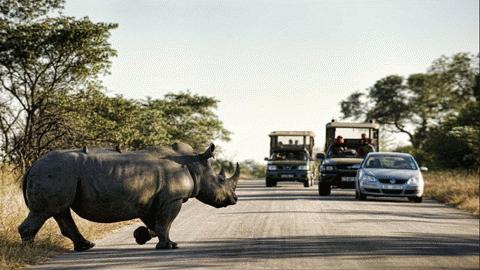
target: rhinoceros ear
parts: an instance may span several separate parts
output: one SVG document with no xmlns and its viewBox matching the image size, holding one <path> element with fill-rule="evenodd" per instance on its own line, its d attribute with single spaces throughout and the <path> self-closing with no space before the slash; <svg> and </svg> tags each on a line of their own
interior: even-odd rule
<svg viewBox="0 0 480 270">
<path fill-rule="evenodd" d="M 215 149 L 215 145 L 212 143 L 211 143 L 205 152 L 199 155 L 201 161 L 202 160 L 206 160 L 210 158 L 214 157 L 214 155 L 213 153 Z"/>
<path fill-rule="evenodd" d="M 228 179 L 232 184 L 234 188 L 235 189 L 237 185 L 240 175 L 240 167 L 238 162 L 237 162 L 235 171 L 233 176 Z"/>
</svg>

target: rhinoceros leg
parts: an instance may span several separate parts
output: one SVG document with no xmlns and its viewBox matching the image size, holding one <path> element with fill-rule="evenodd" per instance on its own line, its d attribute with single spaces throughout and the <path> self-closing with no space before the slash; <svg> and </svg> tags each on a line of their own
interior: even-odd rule
<svg viewBox="0 0 480 270">
<path fill-rule="evenodd" d="M 145 218 L 141 218 L 142 222 L 147 226 L 140 226 L 136 229 L 135 230 L 133 234 L 137 244 L 142 245 L 144 244 L 156 236 L 156 233 L 154 232 L 155 228 L 155 217 L 143 217 Z"/>
<path fill-rule="evenodd" d="M 87 240 L 82 236 L 77 227 L 71 215 L 70 209 L 67 210 L 59 214 L 54 216 L 54 218 L 58 224 L 63 235 L 73 241 L 75 251 L 83 251 L 92 248 L 95 244 Z"/>
<path fill-rule="evenodd" d="M 168 203 L 159 209 L 156 217 L 155 228 L 155 232 L 159 238 L 159 242 L 156 246 L 156 249 L 173 249 L 177 248 L 177 243 L 170 240 L 169 236 L 169 232 L 171 224 L 178 214 L 181 208 L 182 204 L 182 200 L 177 200 Z"/>
<path fill-rule="evenodd" d="M 51 216 L 49 216 L 31 211 L 30 211 L 27 217 L 21 224 L 18 228 L 18 230 L 21 236 L 22 241 L 25 242 L 33 242 L 34 239 L 36 235 L 45 222 Z"/>
</svg>

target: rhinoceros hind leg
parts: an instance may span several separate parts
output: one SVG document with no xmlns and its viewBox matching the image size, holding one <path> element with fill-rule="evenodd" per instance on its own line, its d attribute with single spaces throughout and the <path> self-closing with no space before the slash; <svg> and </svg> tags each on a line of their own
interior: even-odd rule
<svg viewBox="0 0 480 270">
<path fill-rule="evenodd" d="M 23 242 L 33 242 L 34 239 L 36 235 L 45 222 L 49 217 L 49 216 L 36 213 L 30 211 L 27 217 L 21 224 L 18 228 L 18 232 L 20 233 L 21 238 Z"/>
<path fill-rule="evenodd" d="M 143 226 L 139 226 L 134 232 L 134 236 L 137 244 L 142 245 L 152 239 L 152 237 L 150 234 L 149 229 Z"/>
<path fill-rule="evenodd" d="M 75 251 L 84 251 L 92 248 L 95 244 L 87 240 L 82 236 L 77 227 L 71 215 L 70 209 L 68 209 L 63 212 L 59 214 L 54 216 L 54 218 L 58 224 L 60 228 L 61 232 L 64 236 L 69 238 L 73 242 Z"/>
<path fill-rule="evenodd" d="M 156 246 L 156 249 L 173 249 L 177 248 L 177 243 L 170 240 L 169 235 L 169 231 L 172 223 L 178 214 L 181 208 L 182 204 L 182 199 L 170 202 L 160 209 L 158 211 L 155 224 L 155 232 L 159 238 L 159 242 Z"/>
</svg>

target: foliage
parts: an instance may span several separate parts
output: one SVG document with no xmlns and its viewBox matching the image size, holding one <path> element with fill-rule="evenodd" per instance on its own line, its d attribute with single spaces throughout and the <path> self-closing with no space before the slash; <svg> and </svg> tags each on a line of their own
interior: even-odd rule
<svg viewBox="0 0 480 270">
<path fill-rule="evenodd" d="M 240 167 L 241 175 L 240 175 L 242 179 L 260 179 L 265 178 L 266 169 L 265 165 L 256 161 L 252 160 L 245 160 L 239 163 Z M 233 174 L 235 168 L 235 164 L 229 160 L 223 159 L 215 159 L 212 164 L 214 169 L 218 172 L 220 171 L 222 167 L 224 168 L 227 173 Z"/>
<path fill-rule="evenodd" d="M 218 100 L 185 92 L 167 94 L 162 99 L 131 100 L 120 96 L 110 97 L 105 95 L 98 76 L 107 73 L 111 64 L 110 59 L 117 54 L 108 41 L 110 31 L 118 26 L 114 24 L 91 22 L 88 18 L 76 19 L 72 17 L 58 16 L 53 18 L 46 16 L 63 7 L 63 0 L 17 1 L 7 0 L 0 3 L 0 161 L 16 165 L 23 169 L 50 149 L 79 147 L 84 145 L 97 146 L 120 145 L 125 148 L 138 149 L 146 146 L 166 144 L 176 141 L 183 141 L 190 144 L 196 149 L 204 148 L 207 143 L 216 139 L 228 140 L 230 132 L 224 128 L 214 111 L 218 104 Z"/>
<path fill-rule="evenodd" d="M 343 117 L 358 120 L 374 120 L 383 125 L 387 131 L 404 133 L 408 135 L 413 148 L 403 150 L 415 153 L 423 162 L 434 162 L 435 166 L 460 167 L 479 166 L 478 157 L 478 137 L 480 126 L 475 120 L 479 118 L 476 113 L 478 107 L 479 87 L 479 56 L 466 53 L 458 53 L 450 57 L 443 56 L 434 61 L 425 73 L 412 74 L 406 78 L 398 75 L 391 75 L 379 80 L 371 87 L 362 92 L 356 91 L 340 103 Z"/>
<path fill-rule="evenodd" d="M 51 148 L 53 143 L 70 132 L 70 127 L 61 116 L 64 112 L 58 109 L 63 107 L 55 104 L 62 101 L 63 97 L 97 82 L 97 74 L 107 72 L 110 65 L 110 58 L 116 54 L 108 42 L 111 30 L 115 28 L 116 24 L 94 23 L 87 18 L 78 19 L 63 16 L 52 18 L 43 15 L 62 6 L 62 1 L 43 1 L 2 1 L 0 5 L 2 16 L 0 23 L 0 127 L 2 160 L 25 167 L 42 153 Z"/>
</svg>

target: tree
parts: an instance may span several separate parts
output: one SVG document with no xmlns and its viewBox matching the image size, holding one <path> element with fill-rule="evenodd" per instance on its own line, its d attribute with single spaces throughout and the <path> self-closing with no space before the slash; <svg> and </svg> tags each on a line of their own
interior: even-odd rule
<svg viewBox="0 0 480 270">
<path fill-rule="evenodd" d="M 202 149 L 209 141 L 217 139 L 229 141 L 230 132 L 223 127 L 223 123 L 219 120 L 213 109 L 216 109 L 219 101 L 211 97 L 201 96 L 187 92 L 181 92 L 179 93 L 169 93 L 162 99 L 157 100 L 151 99 L 147 99 L 145 106 L 150 110 L 161 112 L 163 113 L 166 128 L 170 138 L 188 143 L 195 149 Z"/>
<path fill-rule="evenodd" d="M 115 28 L 116 24 L 94 23 L 87 18 L 78 19 L 62 16 L 50 18 L 45 15 L 63 6 L 63 0 L 43 0 L 41 1 L 1 1 L 0 6 L 0 107 L 1 113 L 0 117 L 1 149 L 2 160 L 19 164 L 24 167 L 51 148 L 53 143 L 67 134 L 71 128 L 61 117 L 64 111 L 57 111 L 64 106 L 54 106 L 66 96 L 96 83 L 98 74 L 109 71 L 110 58 L 116 54 L 108 42 L 111 30 Z"/>
<path fill-rule="evenodd" d="M 391 75 L 379 80 L 364 92 L 355 92 L 340 103 L 343 118 L 349 118 L 365 120 L 375 120 L 390 130 L 407 134 L 413 146 L 418 149 L 425 142 L 429 128 L 435 127 L 453 115 L 457 114 L 463 108 L 475 100 L 475 86 L 478 79 L 478 57 L 461 52 L 450 57 L 443 56 L 433 62 L 426 73 L 411 74 L 406 80 L 402 77 L 397 75 Z"/>
</svg>

